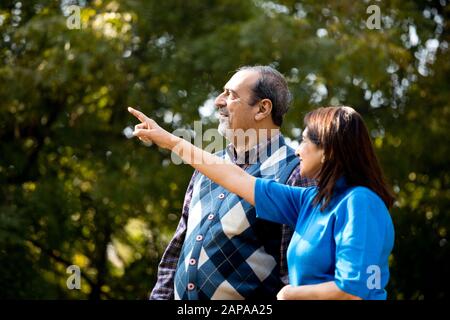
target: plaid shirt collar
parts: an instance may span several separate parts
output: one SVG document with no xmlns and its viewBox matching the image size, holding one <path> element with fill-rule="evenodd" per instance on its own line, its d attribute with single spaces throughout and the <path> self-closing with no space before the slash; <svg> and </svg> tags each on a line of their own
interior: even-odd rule
<svg viewBox="0 0 450 320">
<path fill-rule="evenodd" d="M 262 155 L 265 155 L 267 148 L 276 141 L 284 139 L 279 131 L 271 137 L 267 137 L 267 140 L 262 141 L 244 152 L 238 153 L 235 148 L 231 142 L 226 148 L 226 152 L 233 163 L 240 165 L 248 165 L 253 164 L 260 160 Z"/>
</svg>

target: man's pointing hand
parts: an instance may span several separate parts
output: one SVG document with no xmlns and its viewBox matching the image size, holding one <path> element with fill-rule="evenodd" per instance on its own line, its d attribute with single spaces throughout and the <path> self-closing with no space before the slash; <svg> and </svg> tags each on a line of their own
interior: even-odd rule
<svg viewBox="0 0 450 320">
<path fill-rule="evenodd" d="M 173 135 L 162 128 L 152 119 L 148 117 L 143 113 L 128 106 L 128 111 L 139 120 L 142 122 L 135 126 L 134 130 L 133 135 L 137 137 L 144 142 L 152 142 L 163 148 L 171 150 L 176 144 L 179 138 Z"/>
</svg>

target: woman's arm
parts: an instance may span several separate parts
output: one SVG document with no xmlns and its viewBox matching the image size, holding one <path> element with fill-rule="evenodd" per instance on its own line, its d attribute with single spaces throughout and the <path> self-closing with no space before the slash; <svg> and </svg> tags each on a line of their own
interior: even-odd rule
<svg viewBox="0 0 450 320">
<path fill-rule="evenodd" d="M 171 150 L 177 154 L 184 161 L 215 182 L 231 192 L 240 196 L 253 206 L 255 204 L 254 195 L 254 187 L 256 178 L 250 175 L 235 164 L 229 163 L 220 158 L 193 145 L 187 141 L 178 137 L 177 143 L 175 145 Z"/>
<path fill-rule="evenodd" d="M 295 286 L 287 285 L 281 289 L 277 296 L 278 300 L 362 300 L 360 297 L 349 294 L 345 292 L 338 288 L 334 281 L 327 282 L 313 285 Z"/>
<path fill-rule="evenodd" d="M 239 167 L 205 151 L 196 147 L 187 141 L 168 132 L 162 128 L 153 120 L 144 115 L 143 113 L 132 108 L 127 110 L 142 122 L 135 126 L 134 135 L 144 142 L 152 142 L 163 148 L 168 149 L 175 153 L 185 162 L 193 167 L 216 183 L 222 186 L 231 192 L 240 196 L 252 205 L 255 205 L 254 196 L 254 187 L 256 178 L 250 175 Z"/>
</svg>

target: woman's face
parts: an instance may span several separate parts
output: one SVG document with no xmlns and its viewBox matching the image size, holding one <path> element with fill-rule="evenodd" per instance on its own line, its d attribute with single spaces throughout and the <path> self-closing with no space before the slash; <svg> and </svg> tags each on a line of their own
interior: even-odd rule
<svg viewBox="0 0 450 320">
<path fill-rule="evenodd" d="M 300 165 L 301 175 L 311 179 L 315 179 L 320 170 L 322 165 L 324 154 L 323 149 L 320 148 L 308 138 L 308 129 L 306 128 L 302 134 L 302 140 L 299 146 L 296 151 L 296 155 L 299 156 L 301 163 Z"/>
</svg>

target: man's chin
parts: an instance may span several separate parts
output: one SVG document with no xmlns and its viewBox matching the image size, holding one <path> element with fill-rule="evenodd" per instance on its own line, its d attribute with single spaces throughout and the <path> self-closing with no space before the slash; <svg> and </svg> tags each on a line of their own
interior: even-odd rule
<svg viewBox="0 0 450 320">
<path fill-rule="evenodd" d="M 233 140 L 231 138 L 233 134 L 232 135 L 232 130 L 227 127 L 220 125 L 219 124 L 218 130 L 219 134 L 229 141 Z"/>
</svg>

